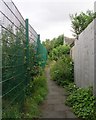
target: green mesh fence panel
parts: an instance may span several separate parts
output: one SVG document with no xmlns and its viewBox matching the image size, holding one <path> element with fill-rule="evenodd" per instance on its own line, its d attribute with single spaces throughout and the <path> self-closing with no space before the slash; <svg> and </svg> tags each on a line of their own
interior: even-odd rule
<svg viewBox="0 0 96 120">
<path fill-rule="evenodd" d="M 2 98 L 2 107 L 3 113 L 6 113 L 8 109 L 9 109 L 13 106 L 11 105 L 16 105 L 18 102 L 19 108 L 20 109 L 21 109 L 24 102 L 25 96 L 25 91 L 28 84 L 32 78 L 33 74 L 32 73 L 32 69 L 34 74 L 35 69 L 34 66 L 40 64 L 40 66 L 44 67 L 46 63 L 47 57 L 47 52 L 46 48 L 42 45 L 40 41 L 40 37 L 36 32 L 31 26 L 28 22 L 28 19 L 26 19 L 26 22 L 20 13 L 17 8 L 11 0 L 4 0 L 0 0 L 0 44 L 0 72 L 2 73 L 0 77 L 1 78 L 0 85 L 1 87 L 2 85 L 2 93 L 0 93 L 0 98 Z"/>
<path fill-rule="evenodd" d="M 25 32 L 26 30 L 25 21 L 14 4 L 11 0 L 7 0 L 7 2 L 6 2 L 2 0 L 0 1 L 0 5 L 2 5 L 2 8 L 0 8 L 0 12 L 1 16 L 0 15 L 1 25 L 1 30 L 2 38 L 1 36 L 2 56 L 2 82 L 1 80 L 2 88 L 2 105 L 3 113 L 5 113 L 13 106 L 11 105 L 15 105 L 18 103 L 20 108 L 22 107 L 24 99 L 24 91 L 26 87 L 26 74 L 27 76 L 26 67 L 26 58 L 25 60 L 26 54 L 26 49 L 25 51 L 26 43 L 26 36 Z"/>
</svg>

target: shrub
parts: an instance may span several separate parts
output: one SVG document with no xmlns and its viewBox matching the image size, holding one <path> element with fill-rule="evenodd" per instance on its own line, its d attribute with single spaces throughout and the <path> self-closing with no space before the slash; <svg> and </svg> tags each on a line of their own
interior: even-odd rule
<svg viewBox="0 0 96 120">
<path fill-rule="evenodd" d="M 46 78 L 44 74 L 41 74 L 39 75 L 32 80 L 34 81 L 31 81 L 27 89 L 26 94 L 26 99 L 24 107 L 25 114 L 24 112 L 24 118 L 35 118 L 39 117 L 40 113 L 39 106 L 39 104 L 41 104 L 45 98 L 47 94 L 47 87 Z"/>
<path fill-rule="evenodd" d="M 70 95 L 69 96 L 66 101 L 65 103 L 67 103 L 65 104 L 72 107 L 74 112 L 78 117 L 83 118 L 87 120 L 95 120 L 96 118 L 96 112 L 95 107 L 96 99 L 92 94 L 92 90 L 89 88 L 84 89 L 86 88 L 79 88 L 76 90 Z"/>
<path fill-rule="evenodd" d="M 47 86 L 46 79 L 44 75 L 36 77 L 35 78 L 33 82 L 33 88 L 34 92 L 33 93 L 33 99 L 38 103 L 36 104 L 40 104 L 45 98 L 47 94 Z"/>
<path fill-rule="evenodd" d="M 52 52 L 50 54 L 52 60 L 56 60 L 56 61 L 61 58 L 62 58 L 63 55 L 68 55 L 70 52 L 70 46 L 66 45 L 61 45 L 55 48 L 53 48 Z"/>
<path fill-rule="evenodd" d="M 51 74 L 52 80 L 56 81 L 58 84 L 64 86 L 64 85 L 68 85 L 69 83 L 69 82 L 73 81 L 73 67 L 72 62 L 70 57 L 68 56 L 64 57 L 66 56 L 64 56 L 56 62 L 51 66 Z"/>
</svg>

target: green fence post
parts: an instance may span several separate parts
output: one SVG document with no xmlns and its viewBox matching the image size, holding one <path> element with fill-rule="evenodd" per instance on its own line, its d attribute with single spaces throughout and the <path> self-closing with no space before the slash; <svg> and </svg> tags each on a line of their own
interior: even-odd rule
<svg viewBox="0 0 96 120">
<path fill-rule="evenodd" d="M 29 78 L 29 69 L 28 71 L 29 63 L 29 24 L 28 19 L 25 20 L 26 30 L 26 67 L 27 73 L 26 80 L 26 84 L 28 84 Z"/>
<path fill-rule="evenodd" d="M 37 50 L 36 57 L 37 55 L 36 59 L 37 57 L 37 62 L 39 62 L 39 58 L 40 48 L 40 34 L 38 34 L 37 45 Z"/>
<path fill-rule="evenodd" d="M 40 50 L 39 52 L 40 46 L 40 34 L 38 34 L 38 38 L 37 42 L 38 50 L 37 51 L 39 55 Z"/>
</svg>

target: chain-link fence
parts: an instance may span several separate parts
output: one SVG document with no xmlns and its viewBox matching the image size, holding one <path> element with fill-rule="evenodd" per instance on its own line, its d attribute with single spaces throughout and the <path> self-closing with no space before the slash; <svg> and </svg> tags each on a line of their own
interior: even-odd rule
<svg viewBox="0 0 96 120">
<path fill-rule="evenodd" d="M 29 26 L 28 19 L 24 20 L 24 19 L 20 13 L 17 8 L 11 0 L 7 0 L 7 2 L 4 0 L 0 0 L 0 73 L 1 71 L 0 78 L 0 89 L 2 90 L 0 95 L 2 99 L 2 108 L 3 112 L 6 112 L 8 108 L 9 108 L 14 104 L 19 104 L 19 109 L 21 109 L 25 96 L 25 92 L 27 85 L 32 77 L 32 75 L 30 75 L 30 69 L 33 69 L 34 72 L 34 66 L 35 62 L 39 62 L 38 63 L 43 60 L 43 62 L 41 66 L 45 66 L 47 56 L 47 52 L 43 45 L 40 42 L 39 36 L 38 35 L 34 29 L 33 29 L 30 24 Z M 30 68 L 28 67 L 31 66 Z M 0 104 L 1 106 L 1 102 Z"/>
</svg>

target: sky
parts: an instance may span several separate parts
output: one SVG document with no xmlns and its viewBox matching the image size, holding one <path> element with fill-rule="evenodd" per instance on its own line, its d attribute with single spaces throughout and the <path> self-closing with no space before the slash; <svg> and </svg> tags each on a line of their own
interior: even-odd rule
<svg viewBox="0 0 96 120">
<path fill-rule="evenodd" d="M 63 35 L 69 37 L 73 37 L 72 34 L 71 29 L 72 31 L 71 25 L 71 21 L 69 15 L 82 12 L 82 11 L 85 12 L 89 9 L 90 10 L 94 10 L 94 1 L 96 1 L 96 0 L 12 0 L 15 4 L 21 13 L 24 18 L 24 19 L 28 18 L 31 25 L 36 31 L 39 35 L 40 34 L 41 41 L 44 41 L 46 39 L 51 39 L 55 37 L 57 37 L 62 34 L 65 34 Z"/>
</svg>

